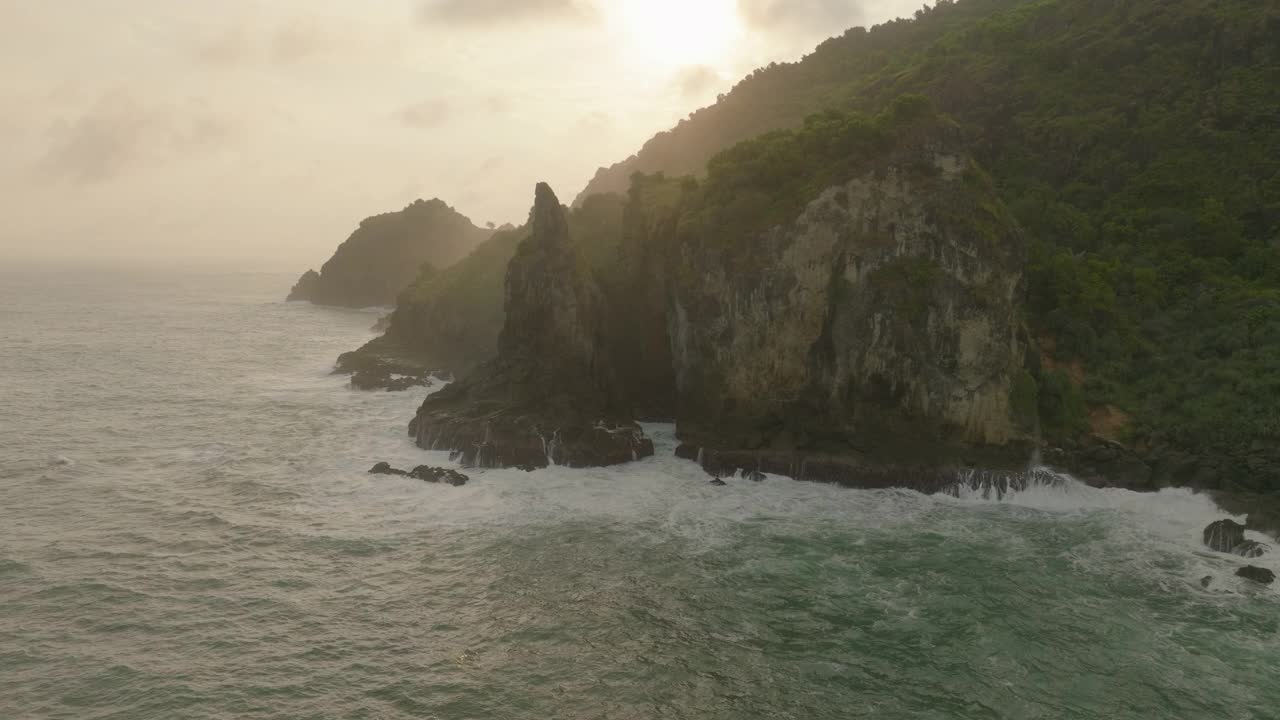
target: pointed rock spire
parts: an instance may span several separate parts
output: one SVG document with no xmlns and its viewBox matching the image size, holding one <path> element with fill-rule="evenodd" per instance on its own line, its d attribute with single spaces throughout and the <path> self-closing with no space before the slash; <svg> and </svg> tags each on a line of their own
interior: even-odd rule
<svg viewBox="0 0 1280 720">
<path fill-rule="evenodd" d="M 541 240 L 557 240 L 568 237 L 568 224 L 563 207 L 551 187 L 546 182 L 539 182 L 535 190 L 535 201 L 530 216 L 533 238 Z"/>
</svg>

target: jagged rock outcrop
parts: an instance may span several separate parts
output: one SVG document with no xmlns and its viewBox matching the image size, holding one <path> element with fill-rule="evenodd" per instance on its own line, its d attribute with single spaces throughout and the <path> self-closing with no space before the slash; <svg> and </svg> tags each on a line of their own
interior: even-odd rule
<svg viewBox="0 0 1280 720">
<path fill-rule="evenodd" d="M 1251 559 L 1261 557 L 1270 552 L 1270 547 L 1266 544 L 1251 540 L 1246 540 L 1232 548 L 1231 553 L 1238 556 Z"/>
<path fill-rule="evenodd" d="M 1247 566 L 1237 570 L 1236 575 L 1240 577 L 1260 584 L 1269 585 L 1275 581 L 1275 573 L 1271 570 L 1254 566 Z"/>
<path fill-rule="evenodd" d="M 1024 241 L 987 179 L 963 151 L 955 128 L 939 125 L 864 167 L 848 180 L 821 191 L 794 221 L 744 238 L 683 237 L 674 267 L 668 317 L 679 400 L 679 437 L 690 447 L 726 451 L 739 467 L 776 472 L 802 464 L 824 476 L 859 476 L 858 467 L 905 461 L 941 468 L 949 463 L 1024 464 L 1030 454 L 1031 428 L 1020 424 L 1010 399 L 1015 376 L 1022 370 L 1026 346 L 1019 307 L 1023 281 Z"/>
<path fill-rule="evenodd" d="M 318 304 L 351 307 L 365 307 L 394 304 L 398 295 L 424 272 L 430 272 L 453 265 L 494 233 L 472 225 L 470 220 L 440 200 L 418 201 L 401 211 L 367 218 L 324 265 L 319 273 L 311 270 L 304 274 L 288 297 L 289 301 L 308 301 Z"/>
<path fill-rule="evenodd" d="M 1246 526 L 1229 519 L 1225 519 L 1211 523 L 1206 527 L 1203 533 L 1203 541 L 1205 546 L 1214 551 L 1233 554 L 1241 557 L 1250 558 L 1260 557 L 1270 552 L 1270 547 L 1264 543 L 1245 539 Z"/>
<path fill-rule="evenodd" d="M 549 186 L 539 183 L 530 217 L 530 235 L 521 243 L 508 268 L 505 283 L 505 321 L 498 343 L 498 356 L 466 378 L 427 398 L 409 428 L 421 448 L 449 451 L 466 466 L 540 468 L 548 465 L 591 466 L 618 464 L 653 454 L 653 445 L 617 402 L 618 389 L 604 341 L 605 307 L 603 295 L 571 237 L 565 210 Z"/>
<path fill-rule="evenodd" d="M 469 477 L 455 470 L 422 465 L 417 467 L 412 471 L 405 471 L 392 467 L 388 462 L 379 462 L 369 470 L 369 474 L 406 477 L 434 484 L 447 484 L 454 487 L 461 487 L 468 483 Z"/>
<path fill-rule="evenodd" d="M 498 337 L 504 324 L 503 287 L 507 268 L 519 244 L 529 234 L 523 229 L 504 227 L 456 264 L 438 273 L 420 277 L 398 297 L 395 311 L 388 317 L 383 334 L 363 346 L 340 357 L 339 368 L 357 365 L 415 365 L 461 378 L 496 355 Z"/>
<path fill-rule="evenodd" d="M 1245 526 L 1228 519 L 1224 519 L 1210 524 L 1204 529 L 1203 538 L 1204 545 L 1213 551 L 1228 553 L 1245 541 Z"/>
<path fill-rule="evenodd" d="M 426 364 L 416 358 L 399 352 L 394 346 L 390 346 L 380 337 L 358 351 L 345 353 L 338 358 L 334 373 L 351 375 L 351 384 L 354 389 L 369 391 L 382 390 L 398 392 L 418 387 L 432 387 L 439 376 L 448 375 Z"/>
</svg>

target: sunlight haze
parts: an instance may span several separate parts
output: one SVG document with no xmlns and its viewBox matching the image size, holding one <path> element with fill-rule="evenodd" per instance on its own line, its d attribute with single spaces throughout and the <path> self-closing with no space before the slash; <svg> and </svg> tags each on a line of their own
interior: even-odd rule
<svg viewBox="0 0 1280 720">
<path fill-rule="evenodd" d="M 896 0 L 875 2 L 735 0 L 522 0 L 390 0 L 378 3 L 227 0 L 216 3 L 176 3 L 163 0 L 54 0 L 42 3 L 0 2 L 0 127 L 10 149 L 0 157 L 0 184 L 10 216 L 0 239 L 0 261 L 214 263 L 236 268 L 293 269 L 319 264 L 365 216 L 399 209 L 418 198 L 440 197 L 479 224 L 523 220 L 536 181 L 545 180 L 572 199 L 597 170 L 634 154 L 649 137 L 714 99 L 757 66 L 799 58 L 826 37 L 913 11 L 917 4 Z"/>
</svg>

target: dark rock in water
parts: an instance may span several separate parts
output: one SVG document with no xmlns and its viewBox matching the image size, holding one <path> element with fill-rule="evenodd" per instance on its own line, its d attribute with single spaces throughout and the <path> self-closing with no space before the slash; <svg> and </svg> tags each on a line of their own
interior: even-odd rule
<svg viewBox="0 0 1280 720">
<path fill-rule="evenodd" d="M 1236 573 L 1237 576 L 1262 584 L 1269 585 L 1273 583 L 1275 579 L 1275 573 L 1271 570 L 1254 566 L 1247 566 L 1239 569 Z"/>
<path fill-rule="evenodd" d="M 740 474 L 745 478 L 758 481 L 771 474 L 807 481 L 827 483 L 855 489 L 878 489 L 901 488 L 914 490 L 923 494 L 976 495 L 995 500 L 1003 499 L 1009 493 L 1025 490 L 1031 487 L 1059 486 L 1072 481 L 1048 470 L 1004 467 L 995 462 L 987 469 L 949 465 L 890 463 L 869 460 L 854 455 L 836 456 L 772 450 L 722 451 L 685 444 L 676 448 L 677 457 L 697 462 L 712 477 L 724 477 Z"/>
<path fill-rule="evenodd" d="M 1212 584 L 1213 576 L 1206 576 L 1200 579 L 1200 583 L 1202 587 L 1207 589 Z"/>
<path fill-rule="evenodd" d="M 435 382 L 435 372 L 417 362 L 398 355 L 394 347 L 374 342 L 357 351 L 345 353 L 338 358 L 334 374 L 352 374 L 351 384 L 355 389 L 367 391 L 403 391 L 418 387 L 432 387 Z"/>
<path fill-rule="evenodd" d="M 710 481 L 710 485 L 715 486 L 726 486 L 727 484 L 725 481 L 719 478 L 716 478 Z"/>
<path fill-rule="evenodd" d="M 448 484 L 456 487 L 465 485 L 470 480 L 467 476 L 454 470 L 427 466 L 420 466 L 409 472 L 394 468 L 385 462 L 379 462 L 368 472 L 372 474 L 408 477 L 432 483 L 439 483 Z"/>
<path fill-rule="evenodd" d="M 1268 553 L 1271 549 L 1268 545 L 1258 542 L 1250 540 L 1244 540 L 1231 549 L 1231 553 L 1235 555 L 1250 559 L 1260 557 Z"/>
<path fill-rule="evenodd" d="M 386 371 L 374 370 L 362 370 L 353 374 L 351 381 L 352 386 L 357 390 L 371 391 L 384 390 L 388 392 L 401 392 L 417 387 L 431 387 L 434 383 L 430 376 L 418 375 L 400 375 Z"/>
<path fill-rule="evenodd" d="M 424 465 L 414 469 L 408 476 L 425 482 L 446 484 L 456 487 L 464 486 L 469 480 L 468 476 L 451 469 L 439 468 Z"/>
<path fill-rule="evenodd" d="M 612 401 L 615 384 L 610 364 L 598 341 L 604 333 L 603 295 L 571 239 L 565 211 L 549 186 L 539 183 L 531 216 L 531 234 L 519 247 L 506 272 L 506 321 L 499 338 L 499 356 L 461 381 L 426 399 L 409 429 L 420 448 L 451 451 L 453 459 L 468 467 L 507 467 L 540 468 L 552 464 L 580 467 L 616 465 L 653 455 L 653 445 L 633 419 Z"/>
<path fill-rule="evenodd" d="M 369 470 L 369 474 L 404 476 L 410 475 L 407 472 L 393 468 L 386 462 L 379 462 Z"/>
<path fill-rule="evenodd" d="M 1230 553 L 1236 547 L 1245 541 L 1244 535 L 1245 527 L 1227 518 L 1210 524 L 1204 531 L 1203 542 L 1210 549 L 1219 552 Z"/>
<path fill-rule="evenodd" d="M 574 408 L 551 405 L 543 412 L 511 408 L 499 409 L 489 414 L 473 414 L 475 407 L 465 406 L 446 412 L 433 395 L 424 405 L 420 415 L 410 426 L 410 433 L 424 449 L 449 451 L 452 459 L 467 467 L 497 468 L 512 467 L 530 471 L 554 464 L 572 467 L 601 467 L 627 463 L 654 454 L 653 443 L 635 423 L 610 424 L 603 420 L 589 421 Z"/>
</svg>

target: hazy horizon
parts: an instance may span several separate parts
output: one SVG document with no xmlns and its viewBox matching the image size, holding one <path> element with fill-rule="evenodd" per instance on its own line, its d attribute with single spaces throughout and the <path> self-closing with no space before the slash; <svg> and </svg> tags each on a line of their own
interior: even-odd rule
<svg viewBox="0 0 1280 720">
<path fill-rule="evenodd" d="M 12 264 L 182 264 L 292 271 L 320 265 L 365 216 L 399 209 L 416 199 L 441 198 L 479 225 L 521 221 L 530 205 L 534 183 L 545 179 L 567 201 L 585 186 L 597 169 L 630 157 L 650 137 L 712 101 L 757 66 L 798 59 L 827 37 L 910 13 L 919 4 L 896 0 L 702 0 L 688 4 L 669 0 L 394 0 L 371 7 L 340 2 L 230 0 L 215 5 L 136 0 L 127 15 L 105 0 L 1 5 L 0 98 L 9 110 L 0 120 L 13 151 L 0 161 L 0 186 L 12 209 L 0 242 L 0 261 Z"/>
</svg>

